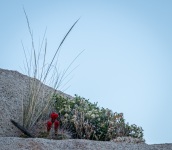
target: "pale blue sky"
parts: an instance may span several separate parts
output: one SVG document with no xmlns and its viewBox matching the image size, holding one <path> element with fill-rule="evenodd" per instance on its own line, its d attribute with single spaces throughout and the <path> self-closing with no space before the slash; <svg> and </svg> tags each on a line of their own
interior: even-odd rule
<svg viewBox="0 0 172 150">
<path fill-rule="evenodd" d="M 57 47 L 60 41 L 71 26 L 80 16 L 81 18 L 65 42 L 61 50 L 60 57 L 60 67 L 65 68 L 73 59 L 78 53 L 85 49 L 84 53 L 78 58 L 73 67 L 80 65 L 71 75 L 72 79 L 69 83 L 70 87 L 66 92 L 71 95 L 77 94 L 86 98 L 90 99 L 91 102 L 98 102 L 99 106 L 106 107 L 118 112 L 123 112 L 126 122 L 143 127 L 144 131 L 144 137 L 147 144 L 162 143 L 168 143 L 172 142 L 172 121 L 171 116 L 172 112 L 171 108 L 172 104 L 172 41 L 172 0 L 107 0 L 87 0 L 83 1 L 71 0 L 65 0 L 61 1 L 57 0 L 47 1 L 43 0 L 35 1 L 26 1 L 18 0 L 12 1 L 8 0 L 2 1 L 0 1 L 0 39 L 1 43 L 0 48 L 0 68 L 15 70 L 22 72 L 24 57 L 21 42 L 22 40 L 26 48 L 30 49 L 30 41 L 26 21 L 22 7 L 24 6 L 28 15 L 34 35 L 35 43 L 39 44 L 39 38 L 42 38 L 46 27 L 47 27 L 48 51 L 47 58 L 51 58 Z"/>
</svg>

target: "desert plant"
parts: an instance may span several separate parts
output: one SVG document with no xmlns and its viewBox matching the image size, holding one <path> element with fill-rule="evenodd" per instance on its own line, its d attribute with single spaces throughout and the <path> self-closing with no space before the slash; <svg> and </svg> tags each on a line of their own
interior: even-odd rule
<svg viewBox="0 0 172 150">
<path fill-rule="evenodd" d="M 47 122 L 47 129 L 48 135 L 51 129 L 53 124 L 54 124 L 54 132 L 56 136 L 58 133 L 59 121 L 55 119 L 59 118 L 58 117 L 58 114 L 54 112 L 50 114 L 51 122 L 50 120 L 48 121 Z"/>
<path fill-rule="evenodd" d="M 29 32 L 31 40 L 31 52 L 29 56 L 29 59 L 23 44 L 24 46 L 23 42 L 22 44 L 25 56 L 26 65 L 25 66 L 26 71 L 28 76 L 32 78 L 29 79 L 29 86 L 27 96 L 24 97 L 23 101 L 23 126 L 27 129 L 28 129 L 32 128 L 35 123 L 40 119 L 41 119 L 43 113 L 47 112 L 48 113 L 49 108 L 50 108 L 52 95 L 54 94 L 59 87 L 63 81 L 69 74 L 70 68 L 74 62 L 83 51 L 78 54 L 64 71 L 61 74 L 55 66 L 57 66 L 58 58 L 58 54 L 61 47 L 64 42 L 71 31 L 78 21 L 79 19 L 75 22 L 74 23 L 68 31 L 60 43 L 51 60 L 49 64 L 46 64 L 47 45 L 47 41 L 45 38 L 46 30 L 43 37 L 40 48 L 36 52 L 33 34 L 31 30 L 31 29 L 28 17 L 25 11 L 24 9 L 24 11 L 25 15 Z M 51 83 L 50 85 L 53 89 L 50 91 L 45 90 L 43 84 L 47 83 Z M 40 58 L 43 50 L 43 60 L 42 62 Z M 47 80 L 51 80 L 51 82 L 49 81 Z"/>
<path fill-rule="evenodd" d="M 66 124 L 70 125 L 70 129 L 73 133 L 73 138 L 97 140 L 107 141 L 112 140 L 118 137 L 129 137 L 137 138 L 143 141 L 143 130 L 142 128 L 135 125 L 129 125 L 127 122 L 126 124 L 123 115 L 123 113 L 116 113 L 118 112 L 113 113 L 113 111 L 109 109 L 101 108 L 97 106 L 97 103 L 92 103 L 88 100 L 79 96 L 75 95 L 76 96 L 72 99 L 65 98 L 63 97 L 58 95 L 54 95 L 53 99 L 55 100 L 55 107 L 57 111 L 58 113 L 59 111 L 59 120 L 61 125 Z"/>
</svg>

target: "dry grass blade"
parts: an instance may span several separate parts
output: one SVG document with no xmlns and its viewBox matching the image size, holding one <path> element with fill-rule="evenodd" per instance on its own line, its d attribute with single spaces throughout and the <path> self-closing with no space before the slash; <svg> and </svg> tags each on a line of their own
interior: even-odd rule
<svg viewBox="0 0 172 150">
<path fill-rule="evenodd" d="M 66 76 L 64 76 L 68 73 L 69 69 L 77 58 L 80 56 L 83 51 L 77 55 L 75 59 L 70 63 L 66 70 L 62 74 L 58 72 L 57 71 L 56 67 L 54 67 L 54 61 L 56 60 L 58 52 L 65 40 L 76 24 L 79 20 L 79 19 L 75 22 L 74 23 L 65 35 L 61 42 L 60 43 L 52 58 L 49 65 L 47 67 L 46 63 L 47 45 L 47 41 L 45 37 L 46 31 L 45 31 L 41 44 L 40 48 L 37 55 L 35 48 L 33 34 L 31 30 L 31 29 L 28 17 L 24 8 L 23 8 L 27 23 L 27 25 L 31 39 L 32 50 L 31 52 L 30 59 L 28 59 L 26 54 L 25 49 L 22 42 L 26 63 L 27 74 L 31 77 L 33 78 L 29 80 L 29 85 L 28 98 L 29 99 L 25 100 L 25 105 L 23 102 L 23 110 L 24 108 L 23 115 L 23 124 L 27 129 L 30 128 L 41 118 L 42 114 L 46 112 L 49 108 L 52 97 L 52 96 L 57 88 L 59 87 L 61 83 L 69 74 Z M 51 73 L 54 72 L 52 76 L 53 82 L 53 86 L 52 86 L 55 90 L 50 92 L 47 94 L 44 88 L 44 84 L 46 83 L 50 73 Z M 45 43 L 43 54 L 43 61 L 44 62 L 40 63 L 40 57 L 42 50 L 43 45 L 44 41 Z M 41 68 L 40 66 L 41 63 Z"/>
<path fill-rule="evenodd" d="M 54 55 L 51 61 L 51 63 L 50 63 L 46 73 L 45 77 L 43 81 L 45 80 L 53 63 L 55 58 L 56 58 L 56 56 L 59 50 L 67 37 L 73 28 L 79 20 L 79 18 L 72 26 L 62 40 Z"/>
</svg>

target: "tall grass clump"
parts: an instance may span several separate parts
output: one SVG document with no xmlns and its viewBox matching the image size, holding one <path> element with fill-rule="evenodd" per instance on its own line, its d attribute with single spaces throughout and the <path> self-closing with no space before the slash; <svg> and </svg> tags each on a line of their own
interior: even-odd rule
<svg viewBox="0 0 172 150">
<path fill-rule="evenodd" d="M 143 129 L 134 124 L 130 126 L 127 122 L 126 124 L 124 118 L 123 113 L 119 113 L 115 112 L 115 114 L 112 110 L 98 107 L 96 103 L 92 103 L 88 100 L 79 96 L 75 95 L 75 96 L 72 100 L 58 95 L 54 95 L 55 105 L 56 111 L 59 113 L 60 123 L 61 126 L 66 125 L 68 126 L 68 130 L 70 130 L 73 134 L 73 138 L 85 139 L 103 141 L 107 141 L 111 140 L 116 139 L 119 137 L 127 137 L 131 138 L 136 139 L 140 142 L 144 142 L 143 135 Z"/>
<path fill-rule="evenodd" d="M 54 94 L 61 84 L 67 77 L 70 73 L 71 72 L 70 68 L 74 62 L 77 58 L 83 51 L 76 56 L 73 60 L 63 72 L 59 72 L 57 68 L 59 51 L 67 37 L 77 23 L 79 19 L 73 24 L 64 37 L 57 48 L 50 62 L 46 64 L 47 46 L 47 39 L 45 38 L 46 32 L 45 30 L 45 32 L 41 42 L 40 47 L 37 51 L 35 47 L 33 32 L 32 33 L 31 29 L 28 17 L 24 9 L 24 13 L 26 18 L 28 29 L 30 35 L 31 41 L 31 51 L 28 56 L 28 53 L 27 55 L 23 42 L 22 44 L 24 52 L 25 58 L 25 69 L 27 73 L 28 76 L 32 78 L 29 79 L 28 91 L 27 96 L 25 96 L 23 104 L 23 126 L 27 129 L 28 129 L 32 128 L 35 124 L 42 116 L 42 114 L 48 111 L 50 107 L 51 103 L 52 95 Z M 52 87 L 52 90 L 48 91 L 47 90 L 44 85 L 45 84 L 49 83 L 51 87 Z M 43 58 L 40 57 L 43 56 Z"/>
</svg>

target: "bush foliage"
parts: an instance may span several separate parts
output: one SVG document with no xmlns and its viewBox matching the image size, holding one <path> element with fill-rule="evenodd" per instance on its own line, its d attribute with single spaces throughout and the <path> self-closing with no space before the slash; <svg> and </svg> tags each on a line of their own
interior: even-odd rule
<svg viewBox="0 0 172 150">
<path fill-rule="evenodd" d="M 60 125 L 67 128 L 71 131 L 72 135 L 73 138 L 86 139 L 104 141 L 108 141 L 117 138 L 117 137 L 128 136 L 135 138 L 139 138 L 140 140 L 144 140 L 143 137 L 143 130 L 142 128 L 135 125 L 136 124 L 130 125 L 127 123 L 125 123 L 125 120 L 123 116 L 123 113 L 116 113 L 118 112 L 113 113 L 113 111 L 109 109 L 101 108 L 97 106 L 97 103 L 92 103 L 88 100 L 79 96 L 75 95 L 74 99 L 65 98 L 61 96 L 55 94 L 53 98 L 55 102 L 55 108 L 58 113 L 59 113 L 59 117 Z"/>
</svg>

